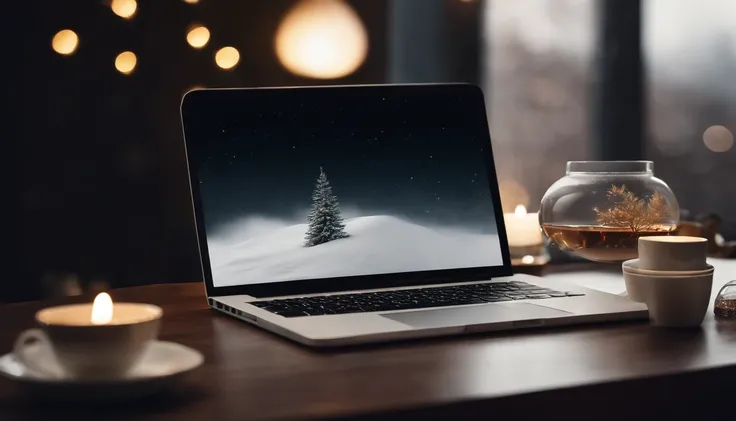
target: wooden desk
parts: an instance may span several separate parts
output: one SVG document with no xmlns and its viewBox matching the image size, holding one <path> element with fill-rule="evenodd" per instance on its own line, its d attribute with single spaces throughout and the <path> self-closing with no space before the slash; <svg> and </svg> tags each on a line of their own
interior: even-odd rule
<svg viewBox="0 0 736 421">
<path fill-rule="evenodd" d="M 180 342 L 204 352 L 207 364 L 189 377 L 186 384 L 166 396 L 114 407 L 44 407 L 15 393 L 11 383 L 0 380 L 0 420 L 212 420 L 405 419 L 533 419 L 547 417 L 571 419 L 634 419 L 645 416 L 676 417 L 693 410 L 698 419 L 719 415 L 722 420 L 733 416 L 725 405 L 731 404 L 736 386 L 736 322 L 715 320 L 710 312 L 702 329 L 678 331 L 651 328 L 645 323 L 609 325 L 470 336 L 356 348 L 318 353 L 207 309 L 201 284 L 176 284 L 116 290 L 113 295 L 116 300 L 147 301 L 163 306 L 165 313 L 161 339 Z M 0 307 L 0 349 L 7 350 L 20 330 L 29 327 L 40 303 L 24 303 Z M 588 282 L 619 282 L 613 274 L 575 271 L 572 277 L 558 272 L 550 275 L 584 279 Z M 733 263 L 716 270 L 719 286 L 729 279 Z"/>
</svg>

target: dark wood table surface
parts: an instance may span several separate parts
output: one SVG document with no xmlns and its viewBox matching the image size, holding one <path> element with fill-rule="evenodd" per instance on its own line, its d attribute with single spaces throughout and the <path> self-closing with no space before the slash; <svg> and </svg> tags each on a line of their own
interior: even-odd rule
<svg viewBox="0 0 736 421">
<path fill-rule="evenodd" d="M 613 324 L 546 330 L 467 336 L 349 348 L 330 351 L 314 351 L 225 316 L 218 315 L 206 307 L 201 283 L 147 286 L 112 291 L 114 300 L 146 302 L 162 305 L 164 312 L 161 339 L 193 346 L 205 355 L 206 363 L 166 395 L 111 406 L 46 404 L 35 401 L 18 392 L 10 382 L 0 378 L 0 420 L 210 420 L 406 419 L 492 419 L 526 419 L 553 416 L 568 419 L 609 419 L 680 416 L 689 411 L 701 419 L 706 416 L 733 414 L 732 402 L 736 388 L 736 321 L 716 320 L 710 314 L 700 330 L 669 330 L 650 328 L 647 323 Z M 12 304 L 0 307 L 0 348 L 9 351 L 13 340 L 21 330 L 32 326 L 34 312 L 49 302 Z M 84 300 L 88 297 L 61 300 L 65 302 Z"/>
</svg>

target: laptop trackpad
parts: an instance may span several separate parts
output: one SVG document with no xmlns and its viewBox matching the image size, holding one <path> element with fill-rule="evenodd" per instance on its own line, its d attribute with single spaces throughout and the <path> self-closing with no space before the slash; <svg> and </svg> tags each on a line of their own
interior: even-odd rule
<svg viewBox="0 0 736 421">
<path fill-rule="evenodd" d="M 484 305 L 452 308 L 419 310 L 399 313 L 382 314 L 381 316 L 417 328 L 429 328 L 508 322 L 548 318 L 568 315 L 571 313 L 528 303 L 495 303 Z"/>
</svg>

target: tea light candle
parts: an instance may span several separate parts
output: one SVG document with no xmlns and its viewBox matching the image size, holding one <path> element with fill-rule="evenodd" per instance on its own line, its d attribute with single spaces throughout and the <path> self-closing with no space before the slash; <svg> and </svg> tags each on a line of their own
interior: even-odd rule
<svg viewBox="0 0 736 421">
<path fill-rule="evenodd" d="M 541 230 L 538 219 L 538 213 L 527 213 L 526 208 L 522 205 L 518 205 L 515 209 L 514 213 L 510 213 L 504 214 L 504 219 L 509 247 L 523 247 L 539 245 L 543 244 L 543 240 Z"/>
</svg>

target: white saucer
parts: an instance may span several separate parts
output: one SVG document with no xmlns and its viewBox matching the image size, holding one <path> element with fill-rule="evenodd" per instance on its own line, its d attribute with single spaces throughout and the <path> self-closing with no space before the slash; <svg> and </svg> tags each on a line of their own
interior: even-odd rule
<svg viewBox="0 0 736 421">
<path fill-rule="evenodd" d="M 12 381 L 29 392 L 47 398 L 70 400 L 114 399 L 145 396 L 158 392 L 175 383 L 187 373 L 200 366 L 205 361 L 201 353 L 188 347 L 171 342 L 155 341 L 149 347 L 136 367 L 124 377 L 117 379 L 93 380 L 61 378 L 31 370 L 22 363 L 11 353 L 0 356 L 0 375 Z M 46 349 L 38 344 L 29 345 L 28 357 L 37 358 L 41 361 L 49 361 Z"/>
</svg>

